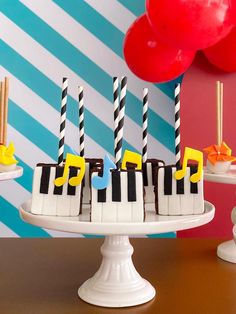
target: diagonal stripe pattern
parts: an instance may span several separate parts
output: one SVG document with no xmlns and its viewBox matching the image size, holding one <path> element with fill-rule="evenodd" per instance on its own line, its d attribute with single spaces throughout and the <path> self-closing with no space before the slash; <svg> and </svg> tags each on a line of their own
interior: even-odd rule
<svg viewBox="0 0 236 314">
<path fill-rule="evenodd" d="M 93 0 L 70 1 L 56 0 L 33 1 L 29 0 L 3 0 L 1 4 L 0 21 L 0 77 L 10 76 L 8 141 L 13 140 L 16 147 L 16 156 L 25 169 L 23 177 L 11 182 L 1 183 L 2 188 L 0 204 L 4 210 L 0 211 L 1 230 L 11 236 L 30 237 L 41 236 L 45 237 L 56 236 L 58 233 L 35 227 L 31 228 L 22 222 L 16 213 L 23 196 L 30 196 L 34 165 L 38 162 L 59 162 L 64 154 L 72 149 L 78 152 L 81 147 L 80 155 L 86 152 L 85 157 L 102 157 L 107 152 L 114 155 L 114 136 L 118 138 L 119 150 L 116 150 L 121 160 L 121 147 L 142 153 L 143 137 L 143 110 L 141 94 L 144 82 L 135 77 L 127 67 L 123 59 L 122 44 L 127 29 L 145 7 L 145 0 L 130 1 L 104 0 L 99 1 Z M 173 113 L 174 107 L 173 87 L 175 83 L 171 82 L 166 84 L 157 85 L 145 83 L 149 90 L 148 131 L 147 153 L 151 157 L 156 157 L 173 163 L 175 155 L 175 133 Z M 125 110 L 125 131 L 123 135 L 124 106 L 121 111 L 122 118 L 116 136 L 114 130 L 118 121 L 114 106 L 115 88 L 117 92 L 116 107 L 119 107 L 118 80 L 112 87 L 112 77 L 128 76 L 127 96 Z M 61 91 L 61 80 L 64 76 L 69 78 L 70 87 L 67 93 L 67 109 L 65 113 L 65 100 L 62 115 L 60 107 Z M 82 109 L 78 105 L 78 85 L 83 86 L 86 93 L 86 102 Z M 60 135 L 58 139 L 59 117 L 63 117 L 60 127 Z M 65 138 L 65 114 L 67 118 Z M 78 116 L 80 119 L 78 132 Z M 124 105 L 124 99 L 119 104 Z M 60 139 L 60 149 L 58 144 Z"/>
</svg>

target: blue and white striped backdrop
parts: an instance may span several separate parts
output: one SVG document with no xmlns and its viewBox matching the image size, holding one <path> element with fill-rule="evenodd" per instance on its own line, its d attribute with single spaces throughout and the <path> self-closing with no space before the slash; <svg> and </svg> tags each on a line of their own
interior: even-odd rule
<svg viewBox="0 0 236 314">
<path fill-rule="evenodd" d="M 16 147 L 16 156 L 24 168 L 24 176 L 14 181 L 0 183 L 0 236 L 43 237 L 66 235 L 61 233 L 31 226 L 20 220 L 17 207 L 30 197 L 33 171 L 36 162 L 51 162 L 57 160 L 61 82 L 63 76 L 69 77 L 69 91 L 66 138 L 66 150 L 70 147 L 77 150 L 78 141 L 77 100 L 77 84 L 83 85 L 85 90 L 85 130 L 86 134 L 85 152 L 86 156 L 103 156 L 105 150 L 113 154 L 113 129 L 112 76 L 128 75 L 128 88 L 125 127 L 125 148 L 141 151 L 142 124 L 142 109 L 141 100 L 143 87 L 148 86 L 150 91 L 149 142 L 148 152 L 150 156 L 164 159 L 168 162 L 174 161 L 174 120 L 173 87 L 175 82 L 160 85 L 148 84 L 136 78 L 128 69 L 123 59 L 122 46 L 125 32 L 136 17 L 144 12 L 144 0 L 66 0 L 42 0 L 38 1 L 28 0 L 0 0 L 0 77 L 10 76 L 10 90 L 8 140 L 13 140 Z"/>
</svg>

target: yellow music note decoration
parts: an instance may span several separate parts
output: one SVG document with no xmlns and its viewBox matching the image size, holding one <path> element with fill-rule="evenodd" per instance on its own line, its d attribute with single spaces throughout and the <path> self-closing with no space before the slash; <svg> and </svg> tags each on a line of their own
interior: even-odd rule
<svg viewBox="0 0 236 314">
<path fill-rule="evenodd" d="M 194 160 L 198 162 L 198 168 L 196 173 L 192 175 L 191 174 L 190 181 L 193 183 L 195 183 L 201 180 L 203 172 L 203 153 L 200 151 L 187 147 L 186 146 L 184 153 L 184 155 L 182 169 L 175 172 L 175 178 L 176 180 L 180 180 L 185 176 L 187 167 L 188 160 Z"/>
<path fill-rule="evenodd" d="M 81 184 L 82 181 L 85 174 L 85 158 L 68 153 L 67 152 L 66 159 L 63 173 L 63 177 L 59 177 L 54 180 L 54 184 L 59 187 L 66 183 L 67 179 L 69 175 L 69 168 L 70 166 L 78 168 L 80 168 L 80 171 L 78 175 L 69 179 L 69 184 L 72 186 L 76 186 L 80 184 Z"/>
<path fill-rule="evenodd" d="M 141 170 L 142 168 L 142 158 L 140 154 L 127 150 L 125 150 L 121 166 L 122 171 L 123 170 L 127 170 L 127 163 L 131 163 L 136 165 L 135 169 L 137 170 Z"/>
</svg>

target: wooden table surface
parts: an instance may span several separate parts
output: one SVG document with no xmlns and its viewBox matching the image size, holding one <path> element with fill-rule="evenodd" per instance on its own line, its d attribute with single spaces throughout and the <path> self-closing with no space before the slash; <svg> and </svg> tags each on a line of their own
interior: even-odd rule
<svg viewBox="0 0 236 314">
<path fill-rule="evenodd" d="M 131 239 L 131 243 L 135 249 L 133 257 L 134 263 L 137 269 L 143 277 L 150 281 L 157 290 L 157 295 L 154 300 L 141 306 L 117 309 L 102 308 L 87 304 L 78 298 L 77 293 L 78 286 L 94 274 L 100 264 L 101 259 L 100 250 L 103 239 L 0 239 L 0 313 L 7 314 L 49 314 L 57 313 L 70 314 L 79 313 L 83 314 L 90 313 L 98 314 L 119 313 L 139 314 L 144 313 L 170 314 L 174 313 L 203 314 L 236 314 L 236 265 L 222 261 L 216 257 L 216 246 L 223 240 L 195 239 Z"/>
</svg>

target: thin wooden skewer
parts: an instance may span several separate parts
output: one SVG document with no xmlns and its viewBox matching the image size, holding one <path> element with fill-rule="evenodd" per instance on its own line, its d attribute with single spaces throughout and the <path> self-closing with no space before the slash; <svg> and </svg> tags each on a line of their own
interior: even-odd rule
<svg viewBox="0 0 236 314">
<path fill-rule="evenodd" d="M 8 114 L 8 105 L 9 89 L 9 78 L 7 77 L 5 77 L 4 81 L 5 85 L 5 89 L 4 106 L 4 117 L 3 134 L 3 145 L 6 145 L 7 141 L 7 136 Z"/>
<path fill-rule="evenodd" d="M 221 100 L 220 93 L 220 81 L 217 81 L 216 84 L 216 113 L 217 129 L 217 144 L 219 147 L 220 143 L 220 98 Z"/>
<path fill-rule="evenodd" d="M 2 103 L 1 98 L 2 100 L 2 82 L 0 82 L 0 146 L 2 143 L 2 135 L 3 119 L 3 110 L 1 105 Z"/>
<path fill-rule="evenodd" d="M 4 109 L 5 101 L 5 84 L 6 83 L 2 82 L 0 84 L 1 93 L 0 102 L 0 144 L 3 144 L 3 138 L 4 122 L 4 115 L 5 107 Z"/>
<path fill-rule="evenodd" d="M 223 141 L 223 89 L 224 87 L 222 81 L 220 84 L 220 143 L 224 142 Z"/>
</svg>

